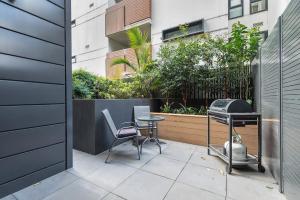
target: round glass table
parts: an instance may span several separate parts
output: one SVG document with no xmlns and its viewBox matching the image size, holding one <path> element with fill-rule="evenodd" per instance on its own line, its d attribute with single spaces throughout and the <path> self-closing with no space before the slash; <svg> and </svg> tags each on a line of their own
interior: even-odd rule
<svg viewBox="0 0 300 200">
<path fill-rule="evenodd" d="M 145 139 L 141 144 L 141 154 L 142 152 L 142 148 L 144 144 L 148 141 L 153 142 L 155 142 L 159 148 L 160 153 L 161 155 L 161 147 L 160 142 L 158 137 L 157 124 L 159 122 L 165 120 L 165 118 L 160 116 L 142 116 L 144 117 L 139 117 L 138 120 L 142 122 L 147 122 L 148 124 L 148 133 L 149 133 L 147 137 Z M 154 130 L 154 129 L 156 129 L 155 133 Z"/>
</svg>

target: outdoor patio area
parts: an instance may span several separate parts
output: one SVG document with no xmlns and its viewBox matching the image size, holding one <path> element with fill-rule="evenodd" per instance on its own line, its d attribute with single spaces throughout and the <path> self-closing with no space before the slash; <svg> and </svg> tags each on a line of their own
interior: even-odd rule
<svg viewBox="0 0 300 200">
<path fill-rule="evenodd" d="M 125 199 L 132 200 L 160 200 L 164 199 L 169 200 L 222 200 L 226 199 L 235 200 L 284 200 L 285 198 L 278 190 L 278 185 L 274 184 L 274 179 L 268 174 L 257 173 L 255 169 L 234 170 L 230 176 L 225 173 L 225 164 L 217 158 L 211 156 L 207 156 L 207 149 L 203 147 L 171 141 L 163 141 L 167 144 L 162 144 L 162 153 L 160 156 L 157 146 L 147 143 L 143 149 L 141 160 L 137 160 L 137 155 L 136 148 L 129 142 L 124 143 L 114 148 L 109 164 L 104 164 L 107 152 L 95 156 L 74 150 L 74 168 L 56 175 L 5 198 L 5 200 L 38 200 L 42 199 L 53 200 L 121 200 Z"/>
</svg>

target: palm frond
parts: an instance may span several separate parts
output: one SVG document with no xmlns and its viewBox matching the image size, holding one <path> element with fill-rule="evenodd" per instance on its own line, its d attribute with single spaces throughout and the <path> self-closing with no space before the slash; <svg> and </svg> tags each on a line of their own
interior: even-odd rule
<svg viewBox="0 0 300 200">
<path fill-rule="evenodd" d="M 131 68 L 135 71 L 138 69 L 131 63 L 130 62 L 128 59 L 122 58 L 117 58 L 113 60 L 112 61 L 111 66 L 119 65 L 122 64 L 126 65 Z"/>
<path fill-rule="evenodd" d="M 147 34 L 142 32 L 139 28 L 135 27 L 137 28 L 133 28 L 129 30 L 128 31 L 127 33 L 131 48 L 135 48 L 133 49 L 139 48 L 144 45 L 148 42 L 148 36 Z"/>
</svg>

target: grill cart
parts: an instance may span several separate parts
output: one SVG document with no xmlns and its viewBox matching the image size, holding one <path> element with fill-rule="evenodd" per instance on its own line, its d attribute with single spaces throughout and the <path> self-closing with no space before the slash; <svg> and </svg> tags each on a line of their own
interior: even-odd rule
<svg viewBox="0 0 300 200">
<path fill-rule="evenodd" d="M 227 163 L 227 171 L 230 175 L 233 166 L 241 166 L 254 164 L 258 165 L 258 170 L 263 173 L 265 170 L 261 162 L 262 151 L 261 118 L 261 114 L 252 112 L 252 108 L 247 102 L 242 100 L 226 99 L 221 99 L 213 102 L 210 107 L 208 111 L 208 155 L 210 155 L 211 151 L 213 152 L 220 158 Z M 258 140 L 258 151 L 257 156 L 252 155 L 245 152 L 245 159 L 233 159 L 233 131 L 234 127 L 239 127 L 249 125 L 255 125 L 258 124 L 258 134 L 257 132 Z M 228 125 L 228 148 L 224 148 L 224 146 L 211 144 L 211 132 L 210 121 L 213 119 L 220 123 Z"/>
</svg>

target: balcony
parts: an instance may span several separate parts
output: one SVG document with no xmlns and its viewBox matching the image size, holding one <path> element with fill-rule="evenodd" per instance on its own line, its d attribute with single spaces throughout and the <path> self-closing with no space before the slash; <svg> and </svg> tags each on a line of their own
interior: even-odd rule
<svg viewBox="0 0 300 200">
<path fill-rule="evenodd" d="M 132 27 L 135 26 L 142 26 L 140 25 L 150 24 L 151 20 L 151 7 L 152 1 L 150 0 L 123 0 L 119 2 L 114 4 L 110 2 L 111 7 L 109 7 L 106 11 L 106 36 L 110 37 L 111 36 L 116 33 L 118 33 L 127 30 Z"/>
<path fill-rule="evenodd" d="M 119 79 L 129 77 L 133 72 L 133 70 L 129 67 L 125 65 L 121 65 L 111 66 L 112 61 L 117 58 L 124 58 L 128 59 L 131 63 L 137 63 L 136 57 L 133 49 L 129 48 L 127 49 L 125 49 L 117 51 L 112 52 L 107 54 L 106 61 L 106 74 L 107 78 L 112 79 Z"/>
</svg>

